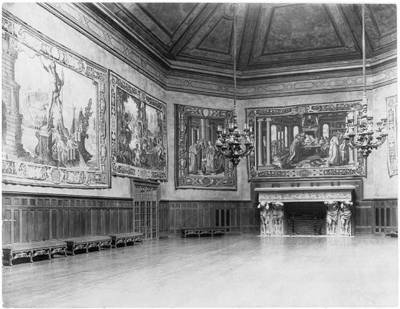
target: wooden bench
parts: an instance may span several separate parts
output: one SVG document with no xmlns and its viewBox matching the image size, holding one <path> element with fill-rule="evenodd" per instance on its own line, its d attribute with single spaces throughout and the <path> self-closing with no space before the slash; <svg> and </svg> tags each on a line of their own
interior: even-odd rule
<svg viewBox="0 0 400 309">
<path fill-rule="evenodd" d="M 227 228 L 215 227 L 190 227 L 186 228 L 182 228 L 181 231 L 181 236 L 185 238 L 189 236 L 196 236 L 200 237 L 203 236 L 210 236 L 212 237 L 216 235 L 223 235 L 227 232 Z"/>
<path fill-rule="evenodd" d="M 66 252 L 67 246 L 65 242 L 60 240 L 47 240 L 49 241 L 44 241 L 25 243 L 19 243 L 8 245 L 3 246 L 3 265 L 7 265 L 9 266 L 13 265 L 13 260 L 20 258 L 29 258 L 30 262 L 33 262 L 33 258 L 37 256 L 47 256 L 50 260 L 54 255 L 58 254 L 66 256 Z"/>
<path fill-rule="evenodd" d="M 107 248 L 111 247 L 111 240 L 110 236 L 88 236 L 86 237 L 78 237 L 66 239 L 65 241 L 67 245 L 67 253 L 73 255 L 75 255 L 76 250 L 85 250 L 86 253 L 88 253 L 90 249 L 97 249 L 99 252 L 101 248 L 109 247 Z"/>
<path fill-rule="evenodd" d="M 122 244 L 126 247 L 128 243 L 134 244 L 135 243 L 142 242 L 143 240 L 143 233 L 133 232 L 130 233 L 128 233 L 114 234 L 110 235 L 111 239 L 111 244 L 113 248 L 116 248 L 118 244 Z"/>
</svg>

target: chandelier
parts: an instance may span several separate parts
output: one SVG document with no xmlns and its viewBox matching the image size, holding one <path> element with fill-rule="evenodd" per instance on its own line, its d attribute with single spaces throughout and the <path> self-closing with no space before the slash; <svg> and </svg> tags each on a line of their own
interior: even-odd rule
<svg viewBox="0 0 400 309">
<path fill-rule="evenodd" d="M 386 129 L 387 119 L 383 118 L 374 125 L 374 120 L 372 114 L 368 109 L 368 104 L 366 94 L 366 87 L 365 42 L 365 13 L 364 4 L 362 4 L 362 48 L 363 64 L 362 68 L 363 76 L 363 85 L 362 110 L 353 110 L 347 115 L 346 122 L 346 131 L 343 137 L 366 158 L 367 158 L 374 148 L 376 149 L 385 142 L 387 136 Z"/>
<path fill-rule="evenodd" d="M 253 135 L 253 128 L 248 126 L 245 122 L 242 132 L 238 129 L 236 113 L 236 88 L 237 84 L 236 79 L 236 55 L 237 51 L 236 42 L 236 5 L 233 3 L 233 80 L 234 84 L 233 93 L 233 116 L 228 125 L 228 130 L 219 125 L 217 129 L 217 139 L 215 144 L 216 148 L 225 158 L 230 160 L 235 168 L 239 163 L 241 158 L 248 156 L 254 148 Z"/>
</svg>

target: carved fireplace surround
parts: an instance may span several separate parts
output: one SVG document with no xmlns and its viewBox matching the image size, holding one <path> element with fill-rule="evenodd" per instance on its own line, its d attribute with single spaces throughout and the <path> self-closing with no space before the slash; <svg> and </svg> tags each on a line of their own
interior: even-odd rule
<svg viewBox="0 0 400 309">
<path fill-rule="evenodd" d="M 352 230 L 353 192 L 356 188 L 354 185 L 341 185 L 339 186 L 314 186 L 280 187 L 254 188 L 255 192 L 258 196 L 261 224 L 260 230 L 262 236 L 292 234 L 293 217 L 290 219 L 287 211 L 289 202 L 292 207 L 294 203 L 299 203 L 297 211 L 301 213 L 301 208 L 308 203 L 313 204 L 319 202 L 325 214 L 323 218 L 315 219 L 313 225 L 318 224 L 318 219 L 320 222 L 320 230 L 323 225 L 322 234 L 333 236 L 338 236 L 342 235 L 349 236 L 353 234 Z"/>
</svg>

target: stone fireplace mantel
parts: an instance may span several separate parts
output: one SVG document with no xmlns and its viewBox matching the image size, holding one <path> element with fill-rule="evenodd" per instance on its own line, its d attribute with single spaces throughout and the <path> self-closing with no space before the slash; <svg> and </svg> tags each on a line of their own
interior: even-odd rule
<svg viewBox="0 0 400 309">
<path fill-rule="evenodd" d="M 345 201 L 352 201 L 352 193 L 356 186 L 348 185 L 344 185 L 342 186 L 321 186 L 287 187 L 277 187 L 259 188 L 255 188 L 255 192 L 259 194 L 259 202 L 263 201 L 272 202 L 297 202 L 302 201 L 302 202 Z"/>
</svg>

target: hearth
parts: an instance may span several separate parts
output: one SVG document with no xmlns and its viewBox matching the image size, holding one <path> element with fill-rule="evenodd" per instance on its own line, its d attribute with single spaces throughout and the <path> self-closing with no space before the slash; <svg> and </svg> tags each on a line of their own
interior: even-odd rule
<svg viewBox="0 0 400 309">
<path fill-rule="evenodd" d="M 286 203 L 284 208 L 285 220 L 285 233 L 289 235 L 326 235 L 326 205 L 322 202 L 294 202 L 292 203 Z"/>
<path fill-rule="evenodd" d="M 259 188 L 255 188 L 255 192 L 258 193 L 258 199 L 259 203 L 257 207 L 260 211 L 260 236 L 301 235 L 351 236 L 353 233 L 353 215 L 354 211 L 352 199 L 352 193 L 355 187 L 351 185 L 328 185 L 324 186 L 271 187 Z"/>
</svg>

